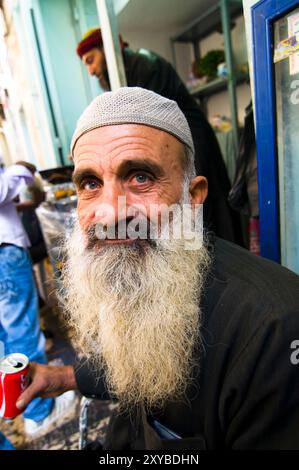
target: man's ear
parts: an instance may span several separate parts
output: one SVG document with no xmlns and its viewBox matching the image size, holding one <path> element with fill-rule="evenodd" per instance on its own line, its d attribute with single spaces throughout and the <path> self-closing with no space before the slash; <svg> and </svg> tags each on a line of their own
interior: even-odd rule
<svg viewBox="0 0 299 470">
<path fill-rule="evenodd" d="M 193 204 L 203 204 L 208 194 L 208 183 L 207 179 L 203 176 L 196 176 L 196 177 L 192 179 L 190 183 L 189 190 L 191 202 Z"/>
</svg>

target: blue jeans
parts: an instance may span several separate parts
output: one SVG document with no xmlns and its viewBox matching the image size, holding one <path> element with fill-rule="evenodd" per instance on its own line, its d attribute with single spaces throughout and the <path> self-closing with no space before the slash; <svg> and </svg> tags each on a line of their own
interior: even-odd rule
<svg viewBox="0 0 299 470">
<path fill-rule="evenodd" d="M 28 356 L 30 360 L 43 364 L 47 363 L 45 351 L 45 339 L 40 329 L 38 310 L 38 298 L 33 276 L 31 260 L 26 250 L 22 248 L 12 245 L 0 246 L 0 340 L 4 345 L 4 351 L 5 355 L 16 352 L 22 353 Z M 28 406 L 23 414 L 24 418 L 29 418 L 36 421 L 40 421 L 49 415 L 53 406 L 53 399 L 47 399 L 35 398 Z"/>
<path fill-rule="evenodd" d="M 0 432 L 0 451 L 5 450 L 15 450 L 15 448 L 13 446 L 4 435 Z"/>
</svg>

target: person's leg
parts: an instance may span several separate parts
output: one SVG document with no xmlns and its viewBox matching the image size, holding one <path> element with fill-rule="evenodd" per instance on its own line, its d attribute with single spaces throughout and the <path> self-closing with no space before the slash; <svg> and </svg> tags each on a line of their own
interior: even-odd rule
<svg viewBox="0 0 299 470">
<path fill-rule="evenodd" d="M 28 356 L 30 360 L 40 363 L 47 363 L 45 351 L 45 339 L 40 329 L 38 313 L 38 299 L 33 277 L 31 262 L 28 253 L 24 249 L 14 246 L 0 247 L 0 322 L 5 350 L 5 355 L 17 352 L 22 353 Z M 37 398 L 31 402 L 23 414 L 25 418 L 29 418 L 35 421 L 40 421 L 47 417 L 51 411 L 53 404 L 53 400 Z"/>
<path fill-rule="evenodd" d="M 5 345 L 4 340 L 5 342 L 5 336 L 4 331 L 1 325 L 1 320 L 0 322 L 0 359 L 5 356 Z M 1 282 L 0 280 L 0 284 L 1 286 Z M 1 297 L 1 293 L 0 295 Z"/>
<path fill-rule="evenodd" d="M 0 432 L 0 451 L 3 450 L 15 450 L 14 446 L 13 446 L 7 438 Z"/>
</svg>

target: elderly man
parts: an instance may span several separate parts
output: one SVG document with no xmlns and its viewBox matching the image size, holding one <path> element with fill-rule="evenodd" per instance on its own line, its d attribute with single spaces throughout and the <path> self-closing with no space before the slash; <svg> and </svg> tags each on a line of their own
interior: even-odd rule
<svg viewBox="0 0 299 470">
<path fill-rule="evenodd" d="M 128 87 L 141 87 L 155 92 L 169 99 L 176 101 L 186 118 L 190 127 L 195 149 L 195 167 L 197 175 L 202 175 L 208 178 L 210 191 L 204 206 L 204 218 L 207 229 L 214 231 L 216 235 L 227 240 L 243 244 L 238 213 L 230 208 L 227 200 L 230 184 L 225 166 L 216 137 L 210 125 L 196 101 L 191 95 L 171 64 L 157 54 L 144 48 L 134 51 L 120 37 L 120 41 Z M 101 30 L 97 28 L 87 32 L 77 46 L 77 52 L 90 75 L 97 77 L 101 86 L 105 90 L 109 90 L 110 86 L 106 61 L 103 45 Z"/>
<path fill-rule="evenodd" d="M 201 176 L 195 176 L 193 143 L 188 125 L 177 104 L 150 91 L 138 88 L 122 88 L 116 92 L 103 94 L 92 102 L 80 119 L 71 144 L 75 167 L 74 178 L 78 193 L 78 225 L 68 243 L 68 258 L 63 284 L 65 307 L 78 349 L 84 356 L 76 367 L 53 367 L 31 364 L 32 383 L 21 397 L 18 406 L 23 408 L 37 395 L 52 396 L 77 387 L 85 395 L 100 399 L 114 398 L 118 400 L 121 413 L 112 420 L 106 443 L 106 449 L 299 449 L 299 374 L 292 356 L 293 341 L 299 338 L 299 283 L 296 275 L 274 263 L 258 258 L 226 241 L 205 236 L 202 245 L 200 224 L 196 224 L 198 205 L 203 204 L 207 194 L 207 180 Z M 179 208 L 190 207 L 191 218 L 185 231 L 185 219 L 178 217 Z M 142 238 L 135 235 L 146 220 Z M 170 218 L 164 217 L 168 207 L 174 207 Z M 174 233 L 179 225 L 181 235 L 175 238 Z M 135 231 L 129 229 L 135 217 Z M 153 238 L 148 227 L 155 226 Z"/>
</svg>

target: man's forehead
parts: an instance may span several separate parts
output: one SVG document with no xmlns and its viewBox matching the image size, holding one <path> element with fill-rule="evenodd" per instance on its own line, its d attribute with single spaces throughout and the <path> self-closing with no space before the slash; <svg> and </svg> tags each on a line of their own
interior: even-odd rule
<svg viewBox="0 0 299 470">
<path fill-rule="evenodd" d="M 125 170 L 124 162 L 127 160 L 137 162 L 136 168 L 141 168 L 139 162 L 145 163 L 146 160 L 149 165 L 154 165 L 154 161 L 157 167 L 149 169 L 156 174 L 160 174 L 168 169 L 184 165 L 185 158 L 184 145 L 175 137 L 162 130 L 143 125 L 135 124 L 121 124 L 101 127 L 88 132 L 82 135 L 78 140 L 73 153 L 75 169 L 80 171 L 86 168 L 97 168 L 97 171 L 102 172 L 104 168 L 116 171 Z"/>
<path fill-rule="evenodd" d="M 99 127 L 86 132 L 77 141 L 74 151 L 74 155 L 76 155 L 76 150 L 83 147 L 97 145 L 107 145 L 115 143 L 119 143 L 123 141 L 129 144 L 131 142 L 133 146 L 138 141 L 143 142 L 141 141 L 147 142 L 152 146 L 164 145 L 167 147 L 171 145 L 178 147 L 184 146 L 178 139 L 167 132 L 147 125 L 139 124 L 131 124 L 128 123 L 124 124 L 118 124 Z"/>
<path fill-rule="evenodd" d="M 87 132 L 79 138 L 74 150 L 74 159 L 75 169 L 80 169 L 92 166 L 100 169 L 104 166 L 112 164 L 115 169 L 120 166 L 123 167 L 126 161 L 132 166 L 132 162 L 136 162 L 139 169 L 139 164 L 156 166 L 153 170 L 157 173 L 161 173 L 161 168 L 181 162 L 181 156 L 184 154 L 183 149 L 183 144 L 175 137 L 161 130 L 147 126 L 134 124 L 106 126 Z"/>
</svg>

